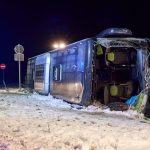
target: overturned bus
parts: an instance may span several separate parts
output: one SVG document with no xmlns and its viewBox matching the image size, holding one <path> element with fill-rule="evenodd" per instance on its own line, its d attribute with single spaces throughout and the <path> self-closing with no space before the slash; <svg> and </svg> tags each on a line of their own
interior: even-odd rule
<svg viewBox="0 0 150 150">
<path fill-rule="evenodd" d="M 133 95 L 137 95 L 141 91 L 146 88 L 148 84 L 145 78 L 147 71 L 149 68 L 149 39 L 137 38 L 132 37 L 132 33 L 129 29 L 115 28 L 111 28 L 102 32 L 94 38 L 90 38 L 79 41 L 68 45 L 63 49 L 59 49 L 53 50 L 43 54 L 28 59 L 26 80 L 26 84 L 29 88 L 34 90 L 39 93 L 48 95 L 49 93 L 55 97 L 71 102 L 85 105 L 89 105 L 93 100 L 98 100 L 102 103 L 106 105 L 111 102 L 118 101 L 124 102 Z"/>
</svg>

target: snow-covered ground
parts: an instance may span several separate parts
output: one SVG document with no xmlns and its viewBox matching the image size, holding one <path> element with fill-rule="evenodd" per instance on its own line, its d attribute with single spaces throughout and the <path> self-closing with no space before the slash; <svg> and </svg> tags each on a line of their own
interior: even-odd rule
<svg viewBox="0 0 150 150">
<path fill-rule="evenodd" d="M 0 150 L 144 150 L 150 150 L 150 122 L 143 119 L 143 115 L 130 110 L 126 112 L 112 111 L 108 109 L 102 109 L 99 104 L 94 104 L 90 106 L 86 107 L 82 107 L 77 105 L 72 105 L 65 102 L 59 99 L 55 99 L 51 96 L 44 96 L 36 94 L 32 94 L 20 92 L 16 95 L 17 90 L 11 89 L 8 94 L 5 90 L 0 90 Z"/>
</svg>

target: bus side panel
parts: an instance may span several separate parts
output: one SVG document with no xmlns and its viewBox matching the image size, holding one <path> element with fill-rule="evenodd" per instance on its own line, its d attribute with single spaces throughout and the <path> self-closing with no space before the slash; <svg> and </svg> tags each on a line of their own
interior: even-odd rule
<svg viewBox="0 0 150 150">
<path fill-rule="evenodd" d="M 85 41 L 83 42 L 79 42 L 70 46 L 63 50 L 59 50 L 51 53 L 51 75 L 50 83 L 51 81 L 50 88 L 51 94 L 57 97 L 62 98 L 68 101 L 76 103 L 81 103 L 84 89 L 85 68 L 85 61 L 86 47 L 86 43 Z"/>
</svg>

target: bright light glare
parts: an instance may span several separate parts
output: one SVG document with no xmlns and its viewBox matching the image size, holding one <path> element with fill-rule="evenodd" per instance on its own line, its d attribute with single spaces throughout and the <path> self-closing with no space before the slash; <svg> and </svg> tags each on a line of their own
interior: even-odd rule
<svg viewBox="0 0 150 150">
<path fill-rule="evenodd" d="M 53 44 L 53 48 L 57 48 L 55 49 L 60 48 L 65 48 L 66 44 L 62 42 L 56 42 Z"/>
<path fill-rule="evenodd" d="M 56 43 L 54 44 L 53 45 L 54 48 L 59 48 L 59 44 Z"/>
<path fill-rule="evenodd" d="M 59 48 L 64 48 L 66 46 L 65 43 L 60 43 L 59 46 Z"/>
</svg>

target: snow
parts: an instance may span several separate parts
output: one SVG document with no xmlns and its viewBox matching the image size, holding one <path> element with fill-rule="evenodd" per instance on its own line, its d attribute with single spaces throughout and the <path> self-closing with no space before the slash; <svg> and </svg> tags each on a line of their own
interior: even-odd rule
<svg viewBox="0 0 150 150">
<path fill-rule="evenodd" d="M 83 111 L 92 112 L 101 112 L 112 115 L 124 116 L 130 118 L 142 118 L 140 119 L 144 118 L 144 115 L 136 112 L 137 111 L 132 110 L 122 111 L 110 111 L 110 109 L 109 108 L 105 109 L 100 108 L 95 106 L 89 105 L 91 106 L 86 107 L 88 108 L 83 109 Z"/>
<path fill-rule="evenodd" d="M 94 104 L 87 107 L 77 105 L 68 103 L 60 99 L 53 98 L 51 95 L 46 96 L 40 95 L 36 93 L 31 94 L 24 90 L 20 91 L 16 89 L 9 89 L 9 92 L 4 90 L 0 90 L 0 150 L 135 150 L 133 149 L 140 150 L 149 150 L 150 144 L 150 136 L 149 132 L 150 128 L 150 121 L 143 120 L 143 114 L 140 114 L 132 110 L 124 111 L 125 112 L 117 111 L 111 111 L 107 108 L 102 107 L 98 104 Z"/>
<path fill-rule="evenodd" d="M 91 105 L 87 107 L 77 105 L 73 104 L 72 105 L 68 103 L 63 101 L 62 99 L 58 99 L 54 98 L 50 95 L 47 97 L 48 96 L 43 96 L 36 93 L 35 93 L 30 96 L 30 98 L 31 98 L 35 100 L 44 100 L 44 104 L 46 102 L 49 106 L 59 108 L 71 108 L 69 109 L 73 108 L 77 110 L 80 110 L 86 112 L 94 112 L 92 113 L 97 112 L 104 113 L 114 115 L 125 116 L 131 118 L 141 118 L 141 120 L 144 116 L 143 114 L 137 113 L 138 112 L 132 110 L 124 111 L 110 111 L 110 109 L 109 108 L 103 109 L 101 108 L 103 107 L 95 106 Z"/>
<path fill-rule="evenodd" d="M 37 100 L 41 101 L 42 99 L 43 103 L 47 103 L 46 104 L 52 107 L 61 108 L 71 108 L 71 106 L 67 103 L 62 100 L 63 99 L 58 99 L 54 98 L 50 95 L 46 96 L 40 95 L 36 93 L 33 94 L 29 96 L 30 99 L 34 99 L 33 100 L 36 104 L 36 100 Z"/>
</svg>

